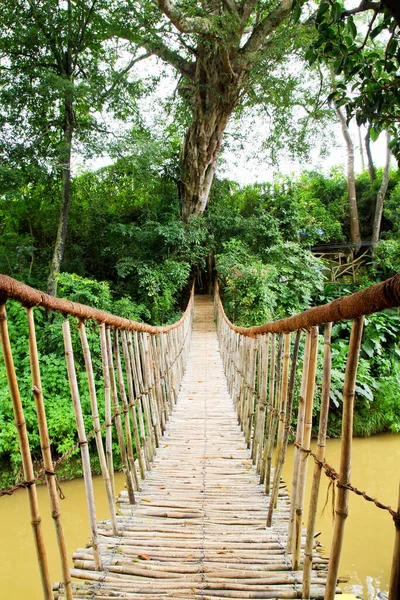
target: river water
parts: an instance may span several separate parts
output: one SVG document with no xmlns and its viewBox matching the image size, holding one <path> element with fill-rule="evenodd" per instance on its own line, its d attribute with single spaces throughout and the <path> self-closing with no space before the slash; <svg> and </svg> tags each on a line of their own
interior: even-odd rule
<svg viewBox="0 0 400 600">
<path fill-rule="evenodd" d="M 349 577 L 349 582 L 341 586 L 343 590 L 372 600 L 379 591 L 387 591 L 394 539 L 394 528 L 391 515 L 352 493 L 350 493 L 349 519 L 346 524 L 345 538 L 339 575 Z M 1 533 L 0 556 L 0 600 L 41 600 L 42 596 L 29 517 L 29 512 L 25 490 L 20 490 L 11 497 L 0 497 L 0 521 Z M 392 435 L 387 434 L 366 438 L 354 439 L 351 483 L 384 503 L 396 508 L 400 471 L 400 434 Z M 61 506 L 69 556 L 78 548 L 84 546 L 89 536 L 89 532 L 83 483 L 81 478 L 73 481 L 62 483 L 62 489 L 66 497 Z M 43 485 L 38 490 L 52 579 L 59 582 L 61 576 L 52 521 L 46 512 L 48 506 L 47 489 Z M 328 555 L 332 534 L 331 502 L 320 515 L 325 502 L 328 480 L 323 475 L 317 530 L 322 532 L 319 539 L 324 544 L 324 550 Z M 94 477 L 98 521 L 107 517 L 107 507 L 102 479 Z M 339 464 L 340 440 L 328 440 L 326 456 L 328 462 L 338 470 Z M 290 466 L 294 448 L 290 448 L 283 476 L 290 490 L 291 473 Z M 124 482 L 122 474 L 116 474 L 116 489 L 122 489 Z M 313 466 L 310 462 L 308 476 L 311 481 Z"/>
</svg>

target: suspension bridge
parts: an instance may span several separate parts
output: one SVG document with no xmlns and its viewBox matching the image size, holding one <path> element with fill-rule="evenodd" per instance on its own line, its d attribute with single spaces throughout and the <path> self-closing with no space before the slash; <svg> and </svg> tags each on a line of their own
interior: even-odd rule
<svg viewBox="0 0 400 600">
<path fill-rule="evenodd" d="M 231 324 L 224 313 L 217 286 L 215 298 L 192 295 L 181 321 L 166 327 L 152 327 L 110 315 L 96 309 L 48 296 L 5 276 L 0 276 L 0 330 L 3 354 L 23 462 L 24 480 L 17 487 L 26 487 L 45 600 L 116 599 L 160 600 L 165 598 L 219 600 L 230 598 L 333 598 L 341 591 L 337 586 L 349 492 L 357 492 L 350 482 L 352 419 L 355 386 L 364 315 L 400 305 L 400 276 L 334 302 L 261 327 L 239 328 Z M 77 445 L 81 454 L 91 532 L 90 542 L 75 551 L 71 568 L 63 530 L 56 478 L 57 465 L 64 457 L 52 460 L 41 380 L 41 365 L 37 349 L 34 314 L 39 306 L 61 313 L 66 366 L 77 427 Z M 32 382 L 44 466 L 38 474 L 34 470 L 7 323 L 6 300 L 14 299 L 26 307 Z M 353 320 L 343 392 L 343 423 L 341 464 L 338 472 L 326 463 L 324 454 L 329 403 L 331 362 L 330 341 L 332 323 L 345 319 Z M 322 557 L 315 547 L 315 524 L 320 478 L 324 471 L 337 487 L 335 531 L 329 559 Z M 36 491 L 37 479 L 46 479 L 64 579 L 54 585 L 47 563 Z M 91 451 L 97 452 L 108 501 L 109 519 L 97 522 L 90 463 Z M 390 587 L 390 600 L 400 599 L 400 512 L 362 494 L 392 516 L 395 526 L 395 544 Z M 318 347 L 323 354 L 321 413 L 316 453 L 311 452 L 310 445 Z M 92 431 L 86 432 L 80 399 L 82 382 L 77 380 L 77 361 L 83 360 L 91 406 Z M 291 499 L 280 480 L 290 433 L 296 438 Z M 97 328 L 100 342 L 102 371 L 101 399 L 88 334 L 87 327 Z M 127 488 L 116 496 L 114 484 L 113 436 L 117 440 Z M 303 518 L 307 463 L 313 461 L 314 472 L 307 528 L 303 529 Z M 298 403 L 297 428 L 292 430 L 294 399 Z M 71 336 L 71 317 L 75 318 L 79 335 Z M 104 422 L 100 419 L 99 400 L 104 401 Z M 324 342 L 319 342 L 318 325 L 323 325 Z"/>
</svg>

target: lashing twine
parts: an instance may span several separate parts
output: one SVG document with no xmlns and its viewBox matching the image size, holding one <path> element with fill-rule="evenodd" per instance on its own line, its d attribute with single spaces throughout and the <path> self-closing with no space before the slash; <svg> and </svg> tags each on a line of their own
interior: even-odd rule
<svg viewBox="0 0 400 600">
<path fill-rule="evenodd" d="M 371 496 L 364 491 L 361 491 L 350 483 L 341 483 L 339 480 L 339 473 L 330 465 L 325 460 L 321 461 L 311 449 L 306 449 L 297 442 L 293 443 L 300 451 L 313 457 L 315 463 L 322 468 L 326 476 L 331 480 L 328 488 L 327 497 L 324 507 L 324 510 L 328 502 L 328 498 L 331 486 L 333 491 L 332 498 L 332 504 L 334 508 L 335 491 L 335 483 L 337 488 L 344 488 L 355 493 L 357 495 L 363 497 L 366 501 L 374 503 L 377 508 L 388 511 L 394 521 L 396 528 L 400 528 L 400 510 L 398 511 L 393 510 L 390 505 L 386 505 Z M 333 517 L 334 515 L 334 509 L 333 510 Z"/>
</svg>

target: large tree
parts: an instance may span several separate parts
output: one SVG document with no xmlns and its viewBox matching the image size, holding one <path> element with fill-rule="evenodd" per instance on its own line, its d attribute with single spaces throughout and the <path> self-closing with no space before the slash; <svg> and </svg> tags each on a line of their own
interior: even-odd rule
<svg viewBox="0 0 400 600">
<path fill-rule="evenodd" d="M 66 241 L 71 194 L 71 164 L 74 140 L 88 147 L 102 128 L 98 120 L 98 114 L 107 102 L 119 110 L 132 86 L 125 77 L 134 61 L 117 69 L 121 49 L 114 46 L 109 39 L 109 33 L 99 15 L 109 7 L 106 0 L 10 0 L 3 4 L 0 25 L 0 133 L 5 143 L 2 148 L 1 159 L 3 166 L 20 168 L 23 163 L 35 164 L 59 177 L 61 190 L 60 215 L 48 280 L 48 293 L 55 294 Z"/>
<path fill-rule="evenodd" d="M 180 176 L 179 189 L 182 205 L 182 213 L 185 221 L 193 214 L 201 214 L 206 208 L 225 129 L 232 114 L 245 97 L 250 96 L 261 76 L 267 80 L 269 75 L 293 49 L 294 23 L 289 20 L 293 8 L 298 19 L 300 9 L 293 0 L 211 0 L 192 1 L 150 0 L 140 3 L 128 0 L 121 7 L 113 27 L 113 32 L 140 45 L 174 67 L 181 77 L 178 90 L 186 102 L 188 116 L 187 129 L 180 156 Z"/>
</svg>

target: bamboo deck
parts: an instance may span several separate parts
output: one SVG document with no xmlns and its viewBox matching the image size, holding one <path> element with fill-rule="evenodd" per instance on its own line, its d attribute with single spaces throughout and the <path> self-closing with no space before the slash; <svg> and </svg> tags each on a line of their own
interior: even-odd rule
<svg viewBox="0 0 400 600">
<path fill-rule="evenodd" d="M 92 548 L 80 549 L 74 555 L 74 599 L 132 599 L 145 600 L 178 599 L 224 600 L 228 598 L 301 598 L 302 573 L 291 570 L 289 557 L 285 554 L 289 499 L 286 489 L 281 486 L 273 527 L 266 529 L 268 500 L 258 482 L 228 391 L 220 357 L 214 321 L 212 300 L 207 296 L 197 296 L 196 301 L 194 329 L 189 360 L 176 407 L 169 421 L 151 470 L 137 495 L 137 505 L 130 505 L 125 490 L 119 495 L 119 514 L 117 518 L 120 536 L 114 537 L 108 520 L 99 524 L 100 548 L 104 571 L 95 571 Z M 313 562 L 311 598 L 324 598 L 327 562 L 319 557 Z M 55 587 L 55 599 L 64 599 L 62 588 L 58 583 Z"/>
</svg>

